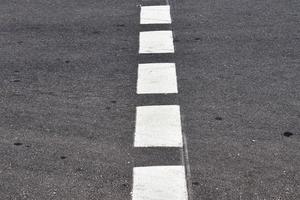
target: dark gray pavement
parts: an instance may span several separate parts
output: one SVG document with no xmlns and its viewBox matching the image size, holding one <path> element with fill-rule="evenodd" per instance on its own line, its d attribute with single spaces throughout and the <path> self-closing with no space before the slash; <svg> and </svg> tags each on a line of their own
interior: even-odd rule
<svg viewBox="0 0 300 200">
<path fill-rule="evenodd" d="M 180 104 L 183 109 L 185 133 L 186 131 L 191 173 L 191 188 L 193 199 L 218 200 L 232 199 L 267 200 L 275 199 L 294 200 L 300 199 L 300 2 L 296 0 L 268 0 L 264 1 L 250 0 L 218 0 L 214 1 L 206 0 L 191 0 L 173 2 L 174 11 L 173 15 L 176 40 L 176 60 L 179 78 L 178 82 L 180 89 Z M 286 138 L 283 133 L 288 131 L 295 135 Z"/>
<path fill-rule="evenodd" d="M 138 32 L 148 28 L 139 25 L 139 0 L 113 0 L 0 0 L 0 200 L 97 200 L 129 200 L 132 187 L 132 167 L 137 166 L 182 163 L 180 150 L 176 148 L 164 148 L 136 149 L 132 148 L 135 119 L 135 107 L 139 105 L 164 104 L 180 104 L 184 131 L 186 135 L 191 176 L 189 180 L 191 199 L 218 200 L 296 200 L 300 199 L 300 16 L 300 3 L 296 0 L 241 0 L 207 0 L 171 1 L 176 51 L 175 55 L 153 56 L 138 56 Z M 176 60 L 179 90 L 179 95 L 135 95 L 137 64 L 154 60 L 162 62 Z M 152 0 L 145 4 L 161 3 L 166 1 Z M 282 135 L 287 131 L 294 134 L 288 137 Z"/>
<path fill-rule="evenodd" d="M 0 8 L 0 61 L 1 65 L 0 80 L 0 200 L 9 200 L 84 199 L 100 199 L 119 200 L 130 199 L 133 160 L 131 155 L 134 125 L 135 91 L 138 38 L 137 29 L 139 12 L 135 1 L 95 0 L 71 0 L 65 1 L 57 0 L 1 1 Z"/>
</svg>

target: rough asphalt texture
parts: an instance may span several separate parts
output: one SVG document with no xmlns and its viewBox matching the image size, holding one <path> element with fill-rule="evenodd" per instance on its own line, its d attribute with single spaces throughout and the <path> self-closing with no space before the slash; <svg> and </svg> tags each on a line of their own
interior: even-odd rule
<svg viewBox="0 0 300 200">
<path fill-rule="evenodd" d="M 188 181 L 192 200 L 272 200 L 300 200 L 300 4 L 298 0 L 171 0 L 176 51 L 175 55 L 153 56 L 138 56 L 138 32 L 150 28 L 139 25 L 139 0 L 93 0 L 0 0 L 0 196 L 0 200 L 97 200 L 129 200 L 132 187 L 132 168 L 136 166 L 181 164 L 181 150 L 173 148 L 134 149 L 132 145 L 135 121 L 135 107 L 141 105 L 164 104 L 181 104 L 183 130 L 186 134 L 191 174 Z M 176 59 L 179 90 L 179 95 L 135 95 L 137 64 L 141 62 L 170 61 Z M 166 1 L 152 0 L 145 4 L 161 4 Z M 165 26 L 151 26 L 150 29 L 170 28 Z"/>
</svg>

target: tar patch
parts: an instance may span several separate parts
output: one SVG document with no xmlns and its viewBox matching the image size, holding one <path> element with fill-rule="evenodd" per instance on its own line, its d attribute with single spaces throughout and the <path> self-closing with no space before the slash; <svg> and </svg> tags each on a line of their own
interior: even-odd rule
<svg viewBox="0 0 300 200">
<path fill-rule="evenodd" d="M 285 137 L 289 137 L 293 135 L 293 133 L 286 131 L 288 132 L 284 132 L 283 134 Z"/>
<path fill-rule="evenodd" d="M 198 186 L 199 184 L 199 182 L 192 182 L 192 185 Z"/>
<path fill-rule="evenodd" d="M 221 117 L 214 117 L 216 118 L 214 119 L 220 121 L 224 119 Z"/>
</svg>

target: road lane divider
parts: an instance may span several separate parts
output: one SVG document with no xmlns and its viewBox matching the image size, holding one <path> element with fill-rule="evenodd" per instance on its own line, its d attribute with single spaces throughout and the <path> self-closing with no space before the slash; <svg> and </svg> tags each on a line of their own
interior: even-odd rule
<svg viewBox="0 0 300 200">
<path fill-rule="evenodd" d="M 182 147 L 182 133 L 180 111 L 180 107 L 177 105 L 158 105 L 154 106 L 141 106 L 137 107 L 136 112 L 136 122 L 134 142 L 134 147 Z"/>
<path fill-rule="evenodd" d="M 184 137 L 182 131 L 180 109 L 180 105 L 145 105 L 136 107 L 136 120 L 134 136 L 134 147 L 138 148 L 159 147 L 178 147 L 181 151 L 182 155 L 185 155 Z M 182 165 L 164 165 L 133 167 L 133 176 L 132 200 L 188 200 L 188 191 L 186 176 L 187 171 L 185 167 L 185 159 L 182 159 Z M 146 56 L 141 54 L 155 54 L 161 56 L 175 53 L 173 34 L 172 30 L 153 30 L 153 25 L 165 26 L 172 23 L 170 9 L 170 5 L 152 5 L 150 6 L 141 6 L 140 21 L 140 25 L 147 25 L 148 31 L 141 31 L 139 34 L 139 55 Z M 176 70 L 176 64 L 172 62 L 165 62 L 154 59 L 147 63 L 139 64 L 136 91 L 137 95 L 150 94 L 178 94 Z M 167 0 L 166 3 L 169 4 Z"/>
<path fill-rule="evenodd" d="M 184 166 L 149 166 L 145 167 L 135 167 L 133 170 L 133 185 L 132 200 L 188 200 L 186 179 L 185 178 L 185 170 Z"/>
<path fill-rule="evenodd" d="M 140 20 L 140 24 L 171 24 L 170 6 L 168 5 L 163 5 L 159 6 L 142 6 L 141 9 Z"/>
<path fill-rule="evenodd" d="M 137 91 L 137 94 L 159 94 L 178 93 L 177 84 L 176 70 L 175 63 L 148 63 L 144 64 L 139 64 L 138 69 Z"/>
<path fill-rule="evenodd" d="M 139 40 L 140 42 L 139 48 L 139 52 L 140 54 L 144 54 L 169 53 L 174 53 L 173 35 L 172 31 L 166 30 L 162 30 L 164 31 L 150 31 L 140 32 Z"/>
</svg>

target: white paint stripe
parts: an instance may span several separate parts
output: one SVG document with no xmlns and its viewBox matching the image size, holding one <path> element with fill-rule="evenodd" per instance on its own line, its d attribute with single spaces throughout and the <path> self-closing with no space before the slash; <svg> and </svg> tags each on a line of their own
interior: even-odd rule
<svg viewBox="0 0 300 200">
<path fill-rule="evenodd" d="M 148 31 L 144 32 L 140 32 L 140 41 L 139 52 L 140 54 L 159 53 L 174 53 L 174 51 L 173 36 L 172 31 Z"/>
<path fill-rule="evenodd" d="M 166 5 L 162 5 L 164 6 L 143 6 L 141 7 L 140 24 L 171 24 L 170 6 Z"/>
<path fill-rule="evenodd" d="M 158 94 L 165 93 L 163 94 L 172 93 L 176 93 L 178 92 L 177 88 L 177 84 L 176 71 L 175 63 L 150 63 L 148 64 L 139 64 L 138 71 L 137 92 L 139 94 Z"/>
<path fill-rule="evenodd" d="M 133 177 L 134 175 L 133 185 L 132 200 L 188 200 L 187 189 L 184 166 L 152 166 L 148 167 L 135 167 L 133 170 Z"/>
<path fill-rule="evenodd" d="M 136 147 L 182 147 L 182 134 L 180 114 L 180 107 L 177 105 L 160 105 L 156 106 L 145 106 L 137 107 L 136 120 L 136 125 L 134 145 Z"/>
</svg>

